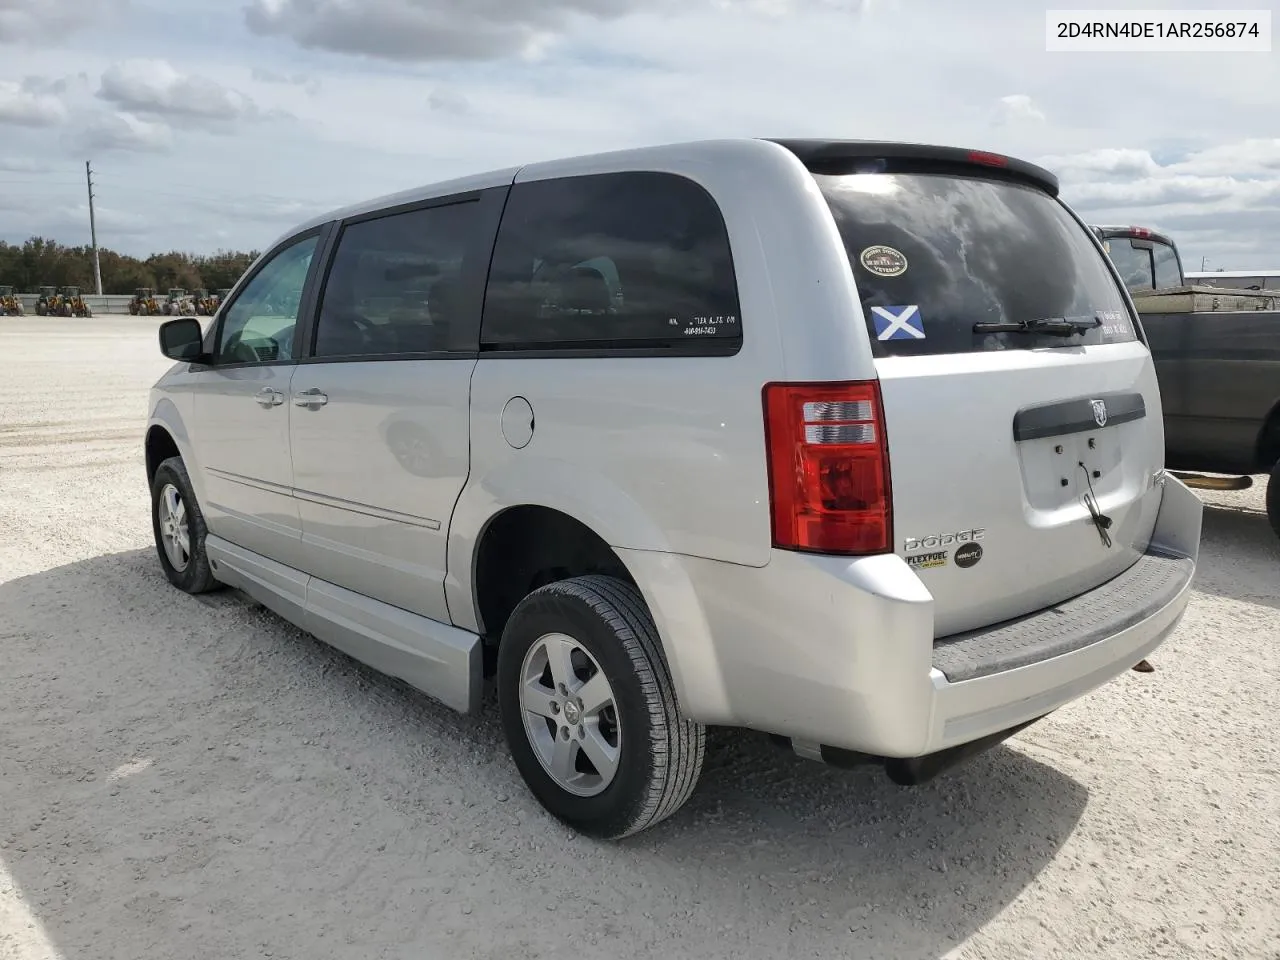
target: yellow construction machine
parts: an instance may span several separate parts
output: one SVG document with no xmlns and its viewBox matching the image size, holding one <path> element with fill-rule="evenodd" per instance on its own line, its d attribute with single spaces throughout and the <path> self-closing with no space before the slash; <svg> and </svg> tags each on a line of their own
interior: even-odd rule
<svg viewBox="0 0 1280 960">
<path fill-rule="evenodd" d="M 128 309 L 131 315 L 155 316 L 162 312 L 155 296 L 154 288 L 136 288 L 134 298 L 129 302 Z"/>
<path fill-rule="evenodd" d="M 15 293 L 13 286 L 0 286 L 0 316 L 23 316 L 25 312 L 24 306 Z"/>
<path fill-rule="evenodd" d="M 194 314 L 194 308 L 187 291 L 183 288 L 170 288 L 167 298 L 162 305 L 162 313 L 167 316 L 182 316 Z"/>
<path fill-rule="evenodd" d="M 207 289 L 202 288 L 195 290 L 194 297 L 194 311 L 197 316 L 212 316 L 216 311 L 218 302 L 216 296 L 210 294 Z"/>
<path fill-rule="evenodd" d="M 92 310 L 85 301 L 78 286 L 63 286 L 60 291 L 60 304 L 59 315 L 63 316 L 86 317 L 92 317 Z"/>
<path fill-rule="evenodd" d="M 38 297 L 36 305 L 36 313 L 40 316 L 50 316 L 57 315 L 61 305 L 57 290 L 54 286 L 45 285 L 38 288 Z"/>
</svg>

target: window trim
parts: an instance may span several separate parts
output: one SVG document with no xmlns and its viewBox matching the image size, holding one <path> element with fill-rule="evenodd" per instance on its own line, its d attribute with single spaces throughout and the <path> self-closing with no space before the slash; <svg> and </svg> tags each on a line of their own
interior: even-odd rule
<svg viewBox="0 0 1280 960">
<path fill-rule="evenodd" d="M 575 346 L 573 341 L 486 343 L 484 336 L 485 311 L 494 258 L 501 235 L 501 223 L 493 239 L 488 266 L 484 279 L 484 291 L 478 341 L 478 355 L 484 359 L 580 359 L 713 357 L 734 356 L 742 351 L 746 338 L 742 299 L 733 247 L 734 241 L 720 204 L 705 186 L 687 175 L 666 170 L 635 168 L 631 169 L 565 175 L 518 181 L 512 184 L 507 199 L 520 187 L 536 184 L 565 182 L 631 174 L 650 174 L 685 181 L 703 193 L 712 205 L 723 229 L 737 308 L 739 335 L 734 338 L 696 337 L 683 341 L 671 341 L 669 346 L 654 346 L 652 340 L 630 341 L 644 345 L 627 346 L 627 341 L 617 341 L 607 346 Z M 503 222 L 507 211 L 504 203 Z"/>
<path fill-rule="evenodd" d="M 224 326 L 226 316 L 238 301 L 249 284 L 285 250 L 314 236 L 317 240 L 299 302 L 298 316 L 294 326 L 294 344 L 299 344 L 299 336 L 306 328 L 309 313 L 314 307 L 314 294 L 318 267 L 327 251 L 332 232 L 332 222 L 327 222 L 292 235 L 278 243 L 260 257 L 256 265 L 239 279 L 225 303 L 220 305 L 217 314 L 206 335 L 205 346 L 207 362 L 192 365 L 211 370 L 224 370 L 257 367 L 294 365 L 299 362 L 298 355 L 285 360 L 241 361 L 230 363 L 214 363 L 213 356 Z"/>
<path fill-rule="evenodd" d="M 323 271 L 315 279 L 314 301 L 306 324 L 296 336 L 304 348 L 295 362 L 302 365 L 418 360 L 476 359 L 479 355 L 479 336 L 486 280 L 499 224 L 511 185 L 502 185 L 407 202 L 363 212 L 334 222 L 324 253 Z M 468 311 L 474 308 L 474 318 L 466 349 L 419 352 L 316 356 L 315 347 L 324 296 L 346 227 L 394 216 L 467 203 L 478 203 L 479 223 L 472 238 L 474 249 L 465 251 L 459 279 Z"/>
</svg>

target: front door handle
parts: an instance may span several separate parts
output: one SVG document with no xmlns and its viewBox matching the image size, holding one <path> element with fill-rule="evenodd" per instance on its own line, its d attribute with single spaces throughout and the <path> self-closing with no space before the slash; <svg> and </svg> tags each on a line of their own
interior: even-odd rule
<svg viewBox="0 0 1280 960">
<path fill-rule="evenodd" d="M 322 392 L 319 389 L 314 388 L 297 393 L 294 397 L 294 404 L 299 407 L 310 408 L 314 409 L 327 404 L 328 400 L 327 395 Z"/>
<path fill-rule="evenodd" d="M 265 408 L 281 405 L 284 401 L 284 394 L 270 387 L 261 389 L 254 397 L 255 401 L 261 406 Z"/>
</svg>

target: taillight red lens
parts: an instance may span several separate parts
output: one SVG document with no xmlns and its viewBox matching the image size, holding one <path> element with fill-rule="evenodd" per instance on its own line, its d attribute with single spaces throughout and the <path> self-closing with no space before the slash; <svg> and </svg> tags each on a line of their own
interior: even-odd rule
<svg viewBox="0 0 1280 960">
<path fill-rule="evenodd" d="M 843 383 L 771 384 L 764 387 L 764 406 L 769 465 L 773 542 L 779 548 L 825 553 L 857 555 L 889 552 L 892 541 L 890 474 L 882 404 L 878 380 Z"/>
</svg>

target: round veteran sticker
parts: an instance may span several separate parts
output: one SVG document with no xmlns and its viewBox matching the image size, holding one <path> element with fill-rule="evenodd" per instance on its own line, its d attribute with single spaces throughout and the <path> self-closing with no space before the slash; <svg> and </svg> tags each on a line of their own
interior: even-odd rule
<svg viewBox="0 0 1280 960">
<path fill-rule="evenodd" d="M 860 255 L 860 262 L 864 269 L 873 274 L 884 277 L 891 277 L 898 276 L 906 272 L 908 264 L 905 256 L 895 248 L 883 245 L 874 245 L 864 249 Z"/>
</svg>

